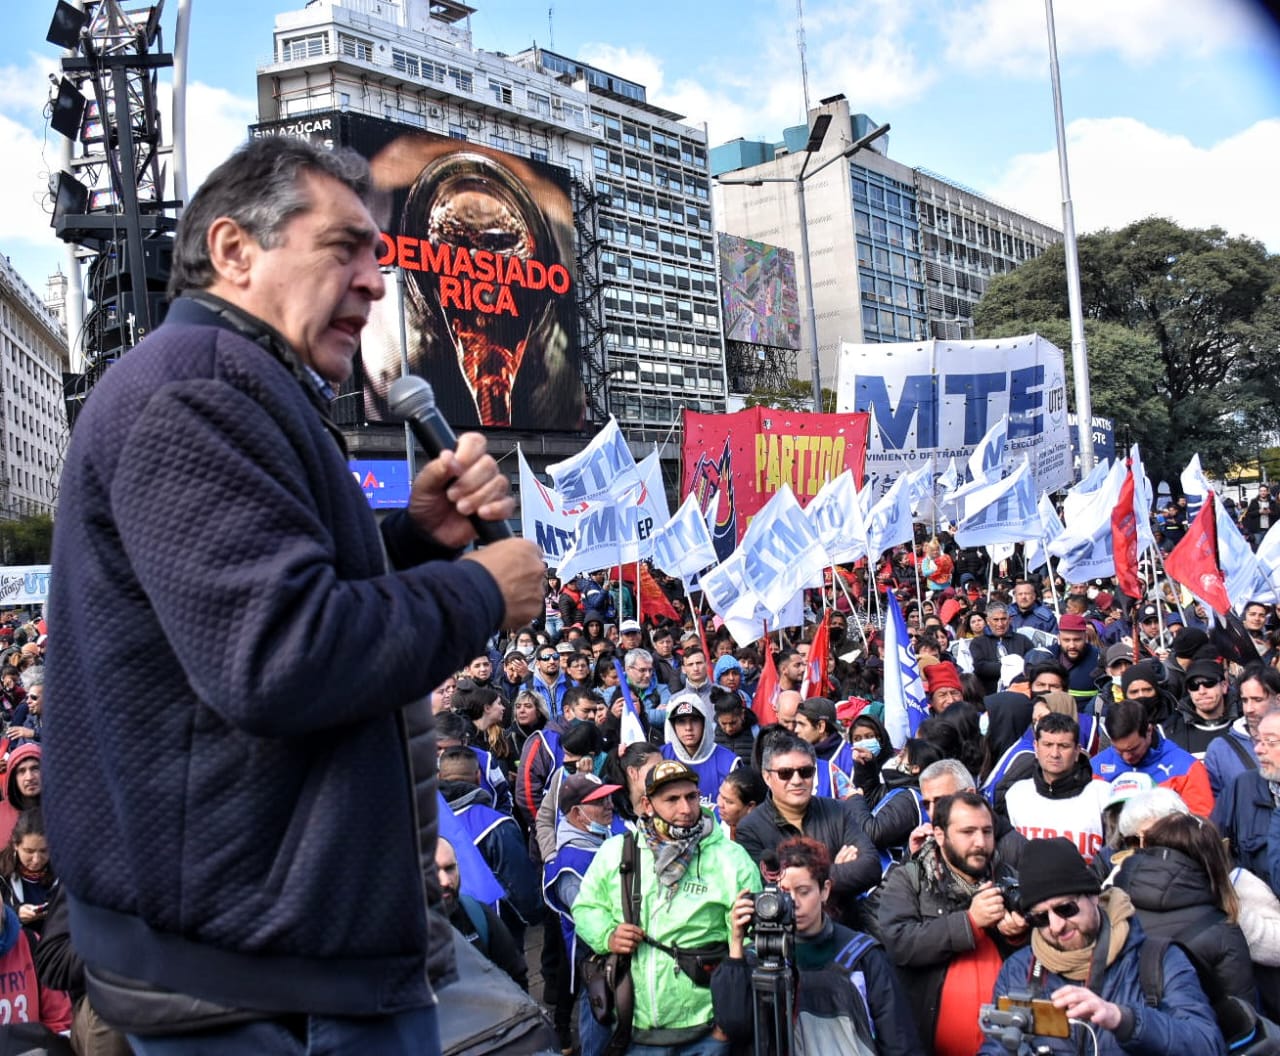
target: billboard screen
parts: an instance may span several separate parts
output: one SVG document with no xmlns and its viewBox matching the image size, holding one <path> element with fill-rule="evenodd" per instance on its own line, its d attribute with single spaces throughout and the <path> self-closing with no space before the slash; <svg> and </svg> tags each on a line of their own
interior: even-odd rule
<svg viewBox="0 0 1280 1056">
<path fill-rule="evenodd" d="M 720 272 L 726 340 L 790 349 L 800 349 L 800 319 L 794 253 L 790 250 L 727 234 L 718 234 Z"/>
<path fill-rule="evenodd" d="M 567 170 L 512 155 L 490 147 L 436 135 L 364 115 L 334 111 L 254 126 L 253 135 L 297 135 L 326 144 L 350 146 L 369 160 L 375 185 L 388 196 L 378 261 L 403 279 L 403 299 L 394 282 L 374 309 L 363 335 L 360 359 L 365 415 L 369 421 L 389 420 L 385 393 L 401 372 L 401 304 L 410 370 L 432 384 L 440 410 L 455 428 L 477 427 L 575 431 L 583 425 L 585 403 L 578 349 L 575 256 L 570 180 Z"/>
<path fill-rule="evenodd" d="M 405 458 L 395 459 L 348 459 L 348 467 L 359 484 L 371 508 L 376 509 L 402 509 L 408 505 L 410 486 L 408 466 Z"/>
</svg>

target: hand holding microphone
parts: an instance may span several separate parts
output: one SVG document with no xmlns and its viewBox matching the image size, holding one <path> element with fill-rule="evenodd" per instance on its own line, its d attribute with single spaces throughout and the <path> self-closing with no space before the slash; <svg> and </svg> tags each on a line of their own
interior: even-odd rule
<svg viewBox="0 0 1280 1056">
<path fill-rule="evenodd" d="M 500 472 L 496 462 L 488 453 L 484 436 L 475 432 L 456 437 L 436 406 L 432 387 L 422 378 L 410 375 L 394 381 L 387 396 L 391 412 L 405 420 L 431 460 L 413 480 L 408 512 L 418 526 L 443 546 L 462 547 L 477 538 L 488 545 L 464 556 L 483 565 L 495 579 L 503 595 L 506 608 L 504 625 L 510 629 L 527 623 L 542 613 L 545 564 L 537 547 L 532 541 L 514 539 L 504 520 L 515 511 L 508 481 Z"/>
</svg>

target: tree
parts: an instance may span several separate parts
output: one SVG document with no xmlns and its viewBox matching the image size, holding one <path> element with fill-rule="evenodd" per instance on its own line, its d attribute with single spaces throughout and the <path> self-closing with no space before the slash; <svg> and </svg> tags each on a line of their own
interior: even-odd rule
<svg viewBox="0 0 1280 1056">
<path fill-rule="evenodd" d="M 1266 415 L 1280 397 L 1280 373 L 1273 368 L 1280 339 L 1280 260 L 1251 238 L 1229 237 L 1220 228 L 1190 229 L 1154 216 L 1121 229 L 1086 236 L 1079 241 L 1082 300 L 1094 412 L 1115 418 L 1117 435 L 1140 443 L 1151 478 L 1174 480 L 1193 454 L 1200 453 L 1207 470 L 1217 472 L 1256 453 L 1260 429 L 1271 430 Z M 993 282 L 974 312 L 976 333 L 983 338 L 1038 331 L 1065 349 L 1070 347 L 1063 247 L 1059 245 Z"/>
<path fill-rule="evenodd" d="M 49 564 L 53 529 L 53 519 L 47 513 L 14 519 L 0 521 L 0 557 L 4 564 L 22 565 L 33 564 Z"/>
<path fill-rule="evenodd" d="M 813 387 L 811 382 L 797 379 L 788 379 L 784 387 L 780 389 L 773 389 L 758 387 L 743 400 L 746 407 L 764 406 L 783 410 L 812 412 L 812 399 Z M 834 390 L 824 387 L 822 391 L 822 408 L 824 413 L 834 413 L 836 409 L 836 395 Z"/>
</svg>

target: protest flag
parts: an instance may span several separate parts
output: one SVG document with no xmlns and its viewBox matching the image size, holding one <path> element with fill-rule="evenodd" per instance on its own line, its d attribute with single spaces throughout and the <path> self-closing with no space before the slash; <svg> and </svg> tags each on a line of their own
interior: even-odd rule
<svg viewBox="0 0 1280 1056">
<path fill-rule="evenodd" d="M 634 743 L 645 742 L 647 738 L 637 705 L 628 682 L 622 660 L 615 656 L 613 663 L 619 679 L 618 689 L 623 701 L 619 745 L 623 747 Z"/>
<path fill-rule="evenodd" d="M 801 697 L 806 699 L 812 696 L 827 696 L 829 685 L 827 675 L 830 657 L 830 642 L 829 631 L 830 609 L 824 613 L 810 645 L 806 663 L 806 671 L 801 690 Z"/>
<path fill-rule="evenodd" d="M 609 573 L 611 578 L 629 583 L 633 588 L 638 599 L 638 611 L 643 612 L 647 621 L 656 622 L 655 617 L 663 617 L 673 620 L 679 620 L 679 615 L 664 591 L 653 576 L 645 563 L 612 566 Z"/>
<path fill-rule="evenodd" d="M 928 706 L 923 683 L 897 598 L 892 591 L 885 591 L 888 609 L 885 621 L 884 677 L 884 723 L 894 749 L 900 749 L 910 737 L 914 736 L 920 724 L 928 715 Z"/>
<path fill-rule="evenodd" d="M 1124 594 L 1132 598 L 1141 598 L 1142 588 L 1138 574 L 1138 540 L 1135 507 L 1135 484 L 1133 468 L 1129 462 L 1117 503 L 1111 514 L 1112 543 L 1115 562 L 1117 583 Z"/>
<path fill-rule="evenodd" d="M 752 701 L 751 707 L 761 726 L 775 725 L 778 720 L 775 703 L 779 689 L 779 679 L 773 653 L 768 637 L 768 625 L 766 622 L 761 643 L 763 651 L 762 670 Z"/>
<path fill-rule="evenodd" d="M 1184 586 L 1221 616 L 1230 610 L 1230 601 L 1221 567 L 1218 560 L 1217 535 L 1215 520 L 1215 498 L 1211 490 L 1205 497 L 1203 506 L 1188 528 L 1186 535 L 1165 558 L 1165 568 L 1168 575 Z"/>
</svg>

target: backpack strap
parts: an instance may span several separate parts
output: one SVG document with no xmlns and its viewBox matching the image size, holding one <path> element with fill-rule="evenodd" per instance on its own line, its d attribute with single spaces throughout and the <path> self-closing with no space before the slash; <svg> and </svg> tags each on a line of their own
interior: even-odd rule
<svg viewBox="0 0 1280 1056">
<path fill-rule="evenodd" d="M 852 971 L 865 952 L 877 943 L 872 936 L 859 932 L 835 955 L 834 962 L 847 970 Z"/>
<path fill-rule="evenodd" d="M 482 952 L 488 957 L 489 951 L 489 926 L 482 904 L 470 896 L 460 895 L 460 900 L 467 915 L 478 936 L 478 944 Z"/>
<path fill-rule="evenodd" d="M 1239 739 L 1228 733 L 1222 739 L 1227 742 L 1238 756 L 1244 765 L 1246 771 L 1252 770 L 1256 770 L 1258 767 L 1257 761 Z"/>
<path fill-rule="evenodd" d="M 1139 981 L 1146 1003 L 1151 1007 L 1156 1008 L 1162 999 L 1164 979 L 1163 962 L 1165 953 L 1171 943 L 1169 939 L 1157 936 L 1144 935 L 1139 958 Z"/>
</svg>

